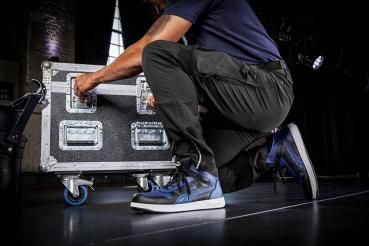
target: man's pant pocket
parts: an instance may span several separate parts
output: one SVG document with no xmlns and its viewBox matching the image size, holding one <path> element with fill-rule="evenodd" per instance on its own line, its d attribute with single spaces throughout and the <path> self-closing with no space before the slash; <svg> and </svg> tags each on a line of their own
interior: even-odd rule
<svg viewBox="0 0 369 246">
<path fill-rule="evenodd" d="M 213 50 L 204 48 L 203 47 L 195 46 L 194 51 L 196 65 L 196 69 L 199 76 L 204 77 L 212 77 L 223 78 L 240 82 L 240 83 L 244 83 L 245 79 L 241 71 L 243 67 L 243 63 L 233 58 L 227 54 L 223 52 Z"/>
</svg>

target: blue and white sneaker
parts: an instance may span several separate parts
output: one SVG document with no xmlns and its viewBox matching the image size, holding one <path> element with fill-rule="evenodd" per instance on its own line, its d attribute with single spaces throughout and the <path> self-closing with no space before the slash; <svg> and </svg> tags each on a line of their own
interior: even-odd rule
<svg viewBox="0 0 369 246">
<path fill-rule="evenodd" d="M 214 176 L 206 171 L 200 171 L 196 169 L 195 165 L 191 165 L 190 170 L 186 170 L 182 167 L 178 167 L 175 174 L 172 179 L 167 185 L 160 189 L 155 191 L 138 193 L 134 194 L 130 205 L 132 209 L 150 212 L 179 212 L 197 210 L 221 208 L 225 207 L 225 201 L 218 177 Z"/>
<path fill-rule="evenodd" d="M 282 129 L 273 135 L 273 143 L 266 159 L 266 166 L 279 169 L 286 169 L 289 174 L 298 179 L 299 182 L 303 185 L 305 198 L 314 200 L 318 199 L 319 191 L 317 179 L 314 168 L 302 139 L 302 137 L 298 128 L 295 124 L 289 124 L 288 127 Z"/>
</svg>

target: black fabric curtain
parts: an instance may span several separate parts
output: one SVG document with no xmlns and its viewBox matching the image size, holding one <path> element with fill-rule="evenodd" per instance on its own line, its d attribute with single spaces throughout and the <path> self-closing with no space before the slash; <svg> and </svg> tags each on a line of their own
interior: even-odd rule
<svg viewBox="0 0 369 246">
<path fill-rule="evenodd" d="M 283 1 L 249 0 L 271 36 L 277 41 L 282 56 L 289 63 L 294 82 L 295 102 L 285 123 L 295 122 L 299 126 L 318 175 L 342 175 L 359 173 L 364 176 L 368 177 L 369 167 L 368 156 L 369 122 L 368 118 L 369 108 L 368 60 L 369 52 L 367 35 L 362 35 L 362 23 L 366 23 L 366 8 L 361 4 L 335 4 L 333 12 L 331 3 L 317 5 L 310 1 Z M 316 71 L 301 65 L 296 65 L 298 52 L 305 52 L 305 49 L 319 51 L 319 55 L 323 55 L 325 60 L 323 66 Z M 279 33 L 291 24 L 291 30 L 292 42 L 279 41 Z M 355 13 L 349 18 L 341 18 L 349 13 Z M 286 22 L 282 24 L 282 16 Z"/>
<path fill-rule="evenodd" d="M 364 79 L 361 75 L 355 76 L 348 76 L 338 72 L 333 73 L 326 71 L 311 71 L 310 68 L 298 67 L 291 69 L 294 80 L 295 101 L 288 118 L 285 123 L 295 122 L 299 126 L 318 175 L 342 175 L 355 174 L 358 172 L 362 175 L 367 176 L 369 171 L 368 164 L 368 157 L 369 120 L 367 116 L 369 109 L 369 91 L 365 90 Z"/>
<path fill-rule="evenodd" d="M 115 0 L 96 1 L 96 2 L 84 0 L 77 0 L 76 5 L 76 48 L 75 55 L 76 63 L 105 65 L 108 57 L 115 5 Z M 131 1 L 119 0 L 120 11 L 122 22 L 124 45 L 126 48 L 141 38 L 146 32 L 154 21 L 153 9 L 149 5 L 144 3 L 141 1 Z"/>
<path fill-rule="evenodd" d="M 82 0 L 76 0 L 76 42 L 75 57 L 76 63 L 88 64 L 105 65 L 108 57 L 114 13 L 115 7 L 115 0 L 94 1 Z"/>
<path fill-rule="evenodd" d="M 120 11 L 121 15 L 122 22 L 124 45 L 126 49 L 129 46 L 140 39 L 147 31 L 155 20 L 152 7 L 140 0 L 130 1 L 123 0 L 119 0 Z"/>
</svg>

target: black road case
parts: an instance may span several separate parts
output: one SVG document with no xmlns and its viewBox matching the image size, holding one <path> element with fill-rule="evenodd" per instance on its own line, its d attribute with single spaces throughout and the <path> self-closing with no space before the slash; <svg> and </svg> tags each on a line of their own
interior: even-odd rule
<svg viewBox="0 0 369 246">
<path fill-rule="evenodd" d="M 92 186 L 93 182 L 82 179 L 78 176 L 85 172 L 128 172 L 135 176 L 141 188 L 146 190 L 165 184 L 170 177 L 163 175 L 176 167 L 176 163 L 171 161 L 170 144 L 162 125 L 154 111 L 146 106 L 147 95 L 151 92 L 143 74 L 131 79 L 115 81 L 108 84 L 101 84 L 81 98 L 76 96 L 73 89 L 75 79 L 78 75 L 99 70 L 103 66 L 46 62 L 42 63 L 43 81 L 47 89 L 46 98 L 46 105 L 42 111 L 41 157 L 40 170 L 44 172 L 57 174 L 66 188 L 65 193 L 65 200 L 72 205 L 82 204 L 87 199 L 87 187 Z"/>
</svg>

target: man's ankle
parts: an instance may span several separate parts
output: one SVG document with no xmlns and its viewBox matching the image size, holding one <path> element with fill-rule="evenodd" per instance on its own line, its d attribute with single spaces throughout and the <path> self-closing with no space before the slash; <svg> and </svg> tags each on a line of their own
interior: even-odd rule
<svg viewBox="0 0 369 246">
<path fill-rule="evenodd" d="M 206 171 L 209 172 L 212 176 L 217 177 L 218 177 L 218 169 L 217 168 L 213 168 L 213 169 Z"/>
<path fill-rule="evenodd" d="M 211 167 L 202 168 L 201 165 L 199 169 L 198 167 L 198 171 L 203 172 L 205 171 L 211 174 L 212 176 L 217 177 L 218 177 L 218 170 L 216 166 L 214 165 L 216 164 L 209 166 Z"/>
</svg>

